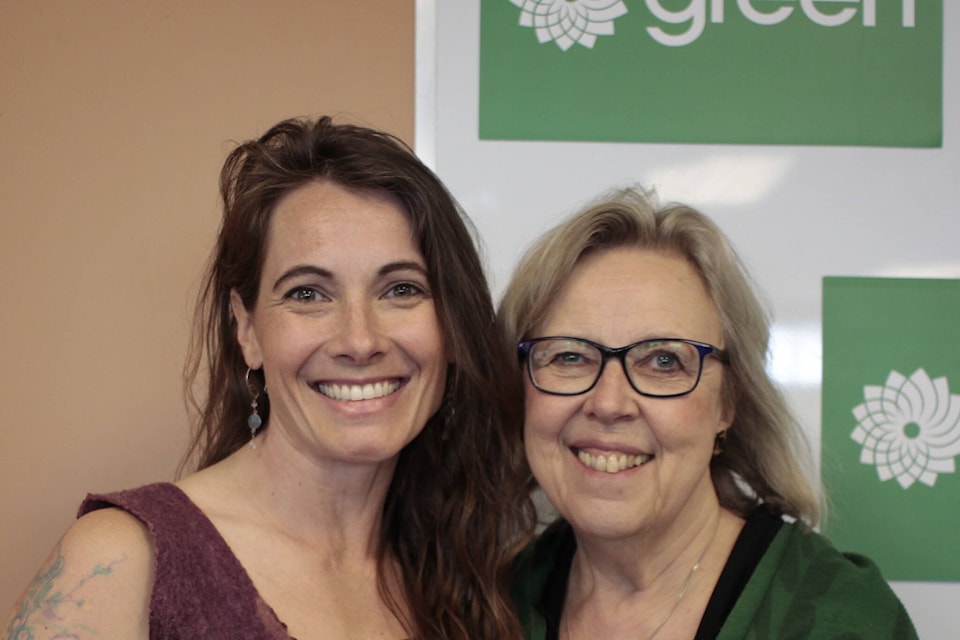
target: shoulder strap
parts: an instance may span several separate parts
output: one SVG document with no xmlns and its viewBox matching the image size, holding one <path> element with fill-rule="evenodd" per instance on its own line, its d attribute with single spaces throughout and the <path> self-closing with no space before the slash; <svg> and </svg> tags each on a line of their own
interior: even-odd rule
<svg viewBox="0 0 960 640">
<path fill-rule="evenodd" d="M 89 495 L 80 507 L 79 515 L 103 508 L 117 507 L 126 511 L 145 523 L 152 535 L 154 547 L 154 582 L 150 607 L 150 637 L 168 640 L 179 638 L 229 639 L 262 638 L 289 640 L 284 627 L 259 595 L 248 575 L 210 520 L 178 487 L 169 483 L 157 483 L 130 490 L 101 495 Z"/>
</svg>

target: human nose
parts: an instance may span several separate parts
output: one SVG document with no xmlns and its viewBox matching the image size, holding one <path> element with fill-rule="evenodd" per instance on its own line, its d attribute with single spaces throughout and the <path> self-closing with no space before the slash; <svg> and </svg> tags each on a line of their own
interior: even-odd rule
<svg viewBox="0 0 960 640">
<path fill-rule="evenodd" d="M 363 302 L 358 301 L 345 304 L 343 312 L 337 322 L 337 339 L 333 341 L 334 355 L 360 363 L 368 361 L 382 352 L 382 334 L 379 321 L 374 310 L 370 305 Z"/>
<path fill-rule="evenodd" d="M 635 417 L 639 412 L 638 395 L 627 377 L 621 362 L 614 358 L 610 358 L 606 362 L 594 387 L 588 392 L 584 405 L 584 410 L 589 416 L 594 417 L 604 423 L 611 423 L 626 418 Z"/>
</svg>

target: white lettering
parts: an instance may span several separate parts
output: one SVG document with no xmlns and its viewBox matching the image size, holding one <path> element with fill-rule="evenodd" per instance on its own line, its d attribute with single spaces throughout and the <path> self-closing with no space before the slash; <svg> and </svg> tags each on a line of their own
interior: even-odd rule
<svg viewBox="0 0 960 640">
<path fill-rule="evenodd" d="M 876 26 L 876 9 L 875 0 L 863 0 L 863 25 L 866 26 L 872 27 Z"/>
<path fill-rule="evenodd" d="M 687 31 L 681 34 L 668 34 L 658 27 L 648 27 L 646 31 L 658 42 L 666 46 L 684 46 L 696 40 L 703 32 L 705 25 L 705 16 L 706 0 L 691 0 L 690 4 L 685 9 L 674 12 L 663 8 L 658 0 L 646 0 L 647 7 L 659 20 L 671 24 L 681 24 L 689 21 L 690 25 Z"/>
<path fill-rule="evenodd" d="M 856 9 L 852 8 L 845 8 L 834 14 L 825 14 L 815 7 L 815 3 L 819 0 L 800 0 L 804 12 L 810 20 L 822 26 L 829 27 L 839 26 L 848 22 L 856 13 Z M 860 0 L 820 0 L 818 1 L 837 3 L 841 2 L 850 3 L 858 3 Z"/>
<path fill-rule="evenodd" d="M 711 22 L 716 23 L 724 23 L 724 0 L 713 0 L 711 4 Z"/>
<path fill-rule="evenodd" d="M 781 7 L 769 13 L 760 12 L 752 6 L 751 0 L 737 0 L 738 6 L 745 17 L 755 24 L 764 25 L 772 25 L 781 23 L 789 17 L 793 11 L 793 7 Z"/>
<path fill-rule="evenodd" d="M 877 0 L 736 0 L 736 4 L 743 16 L 752 23 L 763 26 L 781 24 L 793 14 L 794 6 L 789 6 L 799 1 L 800 8 L 809 20 L 822 27 L 834 27 L 843 25 L 851 21 L 857 13 L 857 8 L 848 6 L 837 10 L 825 12 L 820 8 L 831 3 L 835 5 L 862 5 L 862 23 L 864 27 L 875 27 L 877 23 Z M 658 26 L 647 27 L 648 34 L 660 44 L 673 47 L 685 46 L 697 40 L 705 30 L 709 2 L 709 22 L 722 25 L 725 21 L 725 0 L 690 0 L 684 9 L 672 10 L 664 8 L 660 0 L 645 0 L 647 8 L 654 17 L 664 23 L 675 25 L 688 25 L 683 33 L 668 33 Z M 903 27 L 915 28 L 915 0 L 901 0 L 901 22 Z M 777 8 L 762 12 L 754 6 L 754 2 L 770 7 L 773 2 L 782 3 Z"/>
<path fill-rule="evenodd" d="M 915 27 L 915 0 L 903 0 L 902 9 L 902 26 L 910 28 Z"/>
</svg>

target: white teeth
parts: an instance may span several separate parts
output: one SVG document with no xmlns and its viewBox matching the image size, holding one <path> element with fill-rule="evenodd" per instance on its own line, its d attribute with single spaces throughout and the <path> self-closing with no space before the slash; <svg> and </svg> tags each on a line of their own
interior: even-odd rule
<svg viewBox="0 0 960 640">
<path fill-rule="evenodd" d="M 317 388 L 323 394 L 335 400 L 348 401 L 354 401 L 367 400 L 386 396 L 396 391 L 400 386 L 399 381 L 392 381 L 390 382 L 384 382 L 370 383 L 363 385 L 320 384 Z"/>
<path fill-rule="evenodd" d="M 590 468 L 599 471 L 614 474 L 644 464 L 653 457 L 645 454 L 637 455 L 611 453 L 604 455 L 592 455 L 586 451 L 580 450 L 577 455 L 579 460 L 585 465 Z"/>
</svg>

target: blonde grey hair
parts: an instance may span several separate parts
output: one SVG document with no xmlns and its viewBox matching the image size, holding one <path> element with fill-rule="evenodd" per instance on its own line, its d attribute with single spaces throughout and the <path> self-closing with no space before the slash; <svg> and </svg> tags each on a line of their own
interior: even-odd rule
<svg viewBox="0 0 960 640">
<path fill-rule="evenodd" d="M 684 257 L 698 271 L 719 313 L 724 341 L 730 359 L 724 379 L 724 400 L 735 412 L 722 453 L 711 460 L 711 475 L 722 506 L 743 516 L 761 502 L 782 513 L 814 527 L 820 519 L 821 504 L 807 476 L 811 469 L 809 448 L 782 394 L 766 372 L 770 321 L 740 260 L 728 239 L 707 216 L 681 203 L 659 207 L 653 194 L 638 188 L 627 188 L 606 194 L 538 239 L 522 258 L 503 297 L 498 314 L 499 325 L 510 344 L 534 337 L 575 267 L 586 254 L 627 246 L 671 253 Z"/>
</svg>

